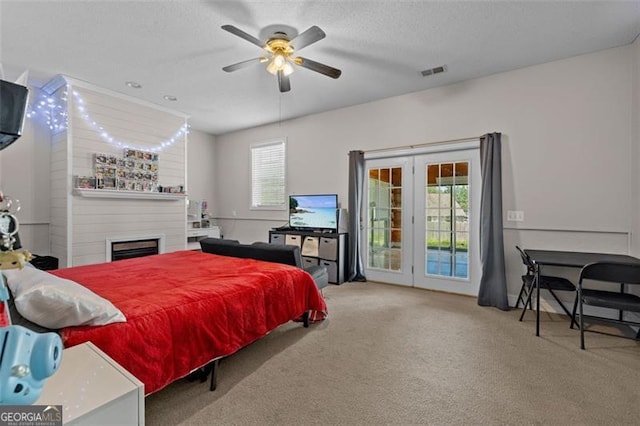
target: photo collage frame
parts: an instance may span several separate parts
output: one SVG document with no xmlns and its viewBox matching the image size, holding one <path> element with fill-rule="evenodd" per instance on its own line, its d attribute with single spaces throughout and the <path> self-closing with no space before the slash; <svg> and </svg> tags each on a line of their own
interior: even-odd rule
<svg viewBox="0 0 640 426">
<path fill-rule="evenodd" d="M 91 177 L 76 177 L 76 188 L 89 189 L 102 189 L 147 192 L 156 192 L 160 190 L 158 183 L 158 154 L 155 153 L 126 148 L 121 158 L 111 154 L 95 153 L 94 158 L 95 175 Z"/>
<path fill-rule="evenodd" d="M 118 165 L 117 172 L 117 188 L 121 190 L 134 191 L 157 191 L 158 185 L 158 154 L 131 149 L 124 149 L 124 157 Z"/>
</svg>

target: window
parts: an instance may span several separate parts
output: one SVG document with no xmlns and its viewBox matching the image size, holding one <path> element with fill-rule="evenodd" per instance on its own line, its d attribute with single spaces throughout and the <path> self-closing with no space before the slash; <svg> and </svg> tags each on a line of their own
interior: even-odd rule
<svg viewBox="0 0 640 426">
<path fill-rule="evenodd" d="M 251 208 L 274 210 L 286 209 L 285 194 L 285 140 L 275 141 L 257 144 L 251 146 L 251 170 L 252 176 L 251 185 L 252 197 Z"/>
<path fill-rule="evenodd" d="M 397 271 L 401 270 L 402 254 L 400 250 L 402 246 L 402 231 L 401 227 L 402 207 L 402 167 L 385 168 L 370 168 L 368 172 L 369 176 L 369 221 L 370 225 L 368 266 L 372 268 L 383 269 L 391 271 Z"/>
<path fill-rule="evenodd" d="M 429 217 L 435 219 L 427 223 L 425 251 L 427 260 L 426 274 L 462 278 L 469 278 L 468 250 L 470 234 L 469 215 L 469 162 L 461 161 L 453 163 L 434 163 L 426 165 L 426 207 Z"/>
</svg>

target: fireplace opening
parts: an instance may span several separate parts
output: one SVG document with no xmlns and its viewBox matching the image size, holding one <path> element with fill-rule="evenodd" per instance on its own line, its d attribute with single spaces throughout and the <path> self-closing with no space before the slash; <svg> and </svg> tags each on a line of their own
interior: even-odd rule
<svg viewBox="0 0 640 426">
<path fill-rule="evenodd" d="M 111 260 L 113 261 L 159 254 L 159 239 L 146 239 L 144 240 L 140 240 L 121 242 L 111 242 Z"/>
</svg>

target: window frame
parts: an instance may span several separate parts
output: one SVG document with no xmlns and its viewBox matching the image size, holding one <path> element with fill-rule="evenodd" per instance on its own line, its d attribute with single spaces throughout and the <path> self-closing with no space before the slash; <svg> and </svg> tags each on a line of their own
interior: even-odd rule
<svg viewBox="0 0 640 426">
<path fill-rule="evenodd" d="M 250 147 L 250 203 L 249 210 L 271 211 L 283 211 L 288 209 L 287 190 L 287 141 L 285 137 L 251 144 Z M 283 153 L 282 176 L 283 181 L 282 190 L 282 200 L 281 204 L 254 205 L 254 150 L 275 145 L 282 145 Z"/>
</svg>

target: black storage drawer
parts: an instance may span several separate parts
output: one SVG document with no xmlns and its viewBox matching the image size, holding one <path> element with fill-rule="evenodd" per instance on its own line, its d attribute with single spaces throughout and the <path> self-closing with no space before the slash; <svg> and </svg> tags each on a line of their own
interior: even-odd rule
<svg viewBox="0 0 640 426">
<path fill-rule="evenodd" d="M 36 268 L 42 270 L 51 270 L 58 269 L 59 259 L 55 257 L 51 256 L 43 256 L 33 255 L 33 259 L 29 262 Z"/>
<path fill-rule="evenodd" d="M 316 231 L 301 231 L 293 229 L 286 229 L 276 228 L 269 231 L 269 241 L 273 244 L 281 244 L 294 245 L 301 247 L 301 251 L 303 267 L 307 267 L 319 265 L 324 266 L 327 270 L 329 284 L 343 284 L 347 273 L 348 253 L 348 233 L 331 233 Z"/>
</svg>

